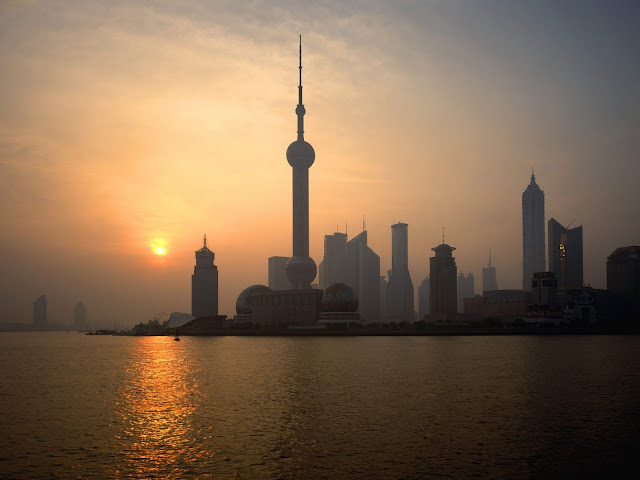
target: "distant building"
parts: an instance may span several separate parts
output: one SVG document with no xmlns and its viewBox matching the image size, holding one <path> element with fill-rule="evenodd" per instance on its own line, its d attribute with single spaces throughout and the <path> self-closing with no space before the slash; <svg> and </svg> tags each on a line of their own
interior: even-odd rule
<svg viewBox="0 0 640 480">
<path fill-rule="evenodd" d="M 455 248 L 444 243 L 432 249 L 435 253 L 435 256 L 430 258 L 430 305 L 432 314 L 438 314 L 455 315 L 457 311 L 457 267 L 452 253 Z"/>
<path fill-rule="evenodd" d="M 35 327 L 42 328 L 46 327 L 48 325 L 47 314 L 47 302 L 46 295 L 42 295 L 33 302 L 33 323 Z"/>
<path fill-rule="evenodd" d="M 346 255 L 344 263 L 344 282 L 354 290 L 356 296 L 359 300 L 358 312 L 363 322 L 377 322 L 380 318 L 380 288 L 379 284 L 380 272 L 380 258 L 367 244 L 367 231 L 365 230 L 347 242 Z"/>
<path fill-rule="evenodd" d="M 383 316 L 386 312 L 386 292 L 388 283 L 385 276 L 381 274 L 379 283 L 380 293 L 379 297 L 380 299 L 380 315 Z M 387 273 L 390 274 L 390 271 Z"/>
<path fill-rule="evenodd" d="M 640 246 L 618 247 L 607 259 L 607 290 L 614 293 L 622 295 L 629 298 L 640 300 Z"/>
<path fill-rule="evenodd" d="M 482 269 L 483 279 L 483 292 L 487 291 L 498 290 L 498 285 L 497 281 L 496 270 L 494 266 L 492 266 L 491 250 L 489 250 L 489 261 L 488 266 Z"/>
<path fill-rule="evenodd" d="M 520 290 L 494 290 L 484 292 L 482 296 L 476 294 L 473 298 L 464 298 L 464 313 L 476 315 L 481 318 L 495 317 L 504 320 L 511 320 L 524 317 L 526 315 L 531 293 Z"/>
<path fill-rule="evenodd" d="M 427 274 L 418 287 L 418 320 L 424 320 L 425 315 L 430 314 L 430 288 L 429 275 Z"/>
<path fill-rule="evenodd" d="M 345 281 L 345 274 L 344 267 L 347 250 L 347 234 L 337 232 L 330 235 L 325 235 L 324 240 L 324 255 L 319 267 L 319 287 L 322 289 L 333 283 Z"/>
<path fill-rule="evenodd" d="M 532 304 L 543 310 L 553 309 L 558 306 L 557 297 L 558 283 L 554 272 L 536 272 L 532 281 Z"/>
<path fill-rule="evenodd" d="M 195 317 L 212 316 L 218 316 L 218 270 L 214 263 L 214 253 L 207 246 L 205 234 L 204 241 L 204 246 L 195 252 L 196 263 L 192 277 L 192 315 Z"/>
<path fill-rule="evenodd" d="M 569 229 L 563 226 L 552 217 L 548 223 L 548 243 L 549 265 L 548 270 L 555 273 L 555 277 L 558 283 L 558 288 L 564 290 L 571 288 L 579 288 L 583 286 L 583 231 L 581 226 Z"/>
<path fill-rule="evenodd" d="M 474 277 L 472 273 L 468 273 L 466 276 L 461 272 L 458 277 L 457 282 L 457 310 L 460 314 L 464 311 L 464 307 L 463 300 L 467 298 L 472 298 L 475 294 L 474 281 Z"/>
<path fill-rule="evenodd" d="M 544 193 L 535 182 L 535 177 L 532 171 L 530 183 L 522 194 L 522 214 L 523 236 L 523 289 L 528 292 L 531 288 L 531 282 L 534 272 L 540 272 L 545 271 L 545 200 Z"/>
<path fill-rule="evenodd" d="M 285 265 L 289 258 L 290 257 L 273 256 L 268 258 L 268 286 L 273 290 L 287 290 L 291 288 L 285 270 Z"/>
<path fill-rule="evenodd" d="M 78 302 L 74 309 L 74 328 L 80 331 L 85 330 L 87 327 L 86 314 L 86 310 L 85 306 L 82 302 Z"/>
<path fill-rule="evenodd" d="M 261 290 L 253 292 L 251 299 L 253 322 L 263 328 L 286 328 L 295 326 L 306 327 L 317 325 L 323 291 L 319 289 L 305 289 L 300 290 L 273 291 Z"/>
<path fill-rule="evenodd" d="M 386 316 L 389 321 L 402 322 L 414 322 L 414 289 L 408 267 L 408 224 L 404 223 L 398 223 L 391 226 L 392 230 L 392 267 L 388 282 L 386 293 Z"/>
</svg>

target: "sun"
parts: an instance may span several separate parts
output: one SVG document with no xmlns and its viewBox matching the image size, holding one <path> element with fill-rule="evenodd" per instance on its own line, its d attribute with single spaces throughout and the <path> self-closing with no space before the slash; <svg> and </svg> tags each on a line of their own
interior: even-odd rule
<svg viewBox="0 0 640 480">
<path fill-rule="evenodd" d="M 154 249 L 156 250 L 155 251 L 156 255 L 166 255 L 166 250 L 162 247 L 158 247 Z"/>
</svg>

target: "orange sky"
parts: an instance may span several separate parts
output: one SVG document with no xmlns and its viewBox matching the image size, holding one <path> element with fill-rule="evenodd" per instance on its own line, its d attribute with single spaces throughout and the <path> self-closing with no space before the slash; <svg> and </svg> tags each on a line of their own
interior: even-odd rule
<svg viewBox="0 0 640 480">
<path fill-rule="evenodd" d="M 3 228 L 0 241 L 2 321 L 31 322 L 31 301 L 47 293 L 51 322 L 70 323 L 75 302 L 84 301 L 94 326 L 144 322 L 160 311 L 189 311 L 194 254 L 206 232 L 220 272 L 221 314 L 233 315 L 236 295 L 247 285 L 267 282 L 267 256 L 291 254 L 291 171 L 284 154 L 296 131 L 297 35 L 303 33 L 303 72 L 306 138 L 316 149 L 316 161 L 310 172 L 311 256 L 321 262 L 323 236 L 348 225 L 350 237 L 359 232 L 365 213 L 371 247 L 381 256 L 381 274 L 390 268 L 391 224 L 399 220 L 409 224 L 411 276 L 416 287 L 426 273 L 432 247 L 440 243 L 443 225 L 461 271 L 475 273 L 477 291 L 481 291 L 481 270 L 492 247 L 500 288 L 521 288 L 521 197 L 533 166 L 546 198 L 546 218 L 584 226 L 585 282 L 605 288 L 605 260 L 615 248 L 640 242 L 637 207 L 640 101 L 633 81 L 639 77 L 636 57 L 625 57 L 626 24 L 617 24 L 618 35 L 590 44 L 607 25 L 601 12 L 554 10 L 549 18 L 546 1 L 533 8 L 494 1 L 483 6 L 461 2 L 406 3 L 364 2 L 346 6 L 339 1 L 305 6 L 285 1 L 243 7 L 224 1 L 186 7 L 174 2 L 6 2 L 0 9 L 0 103 L 0 212 Z M 167 256 L 154 256 L 151 246 L 159 242 L 167 248 Z"/>
</svg>

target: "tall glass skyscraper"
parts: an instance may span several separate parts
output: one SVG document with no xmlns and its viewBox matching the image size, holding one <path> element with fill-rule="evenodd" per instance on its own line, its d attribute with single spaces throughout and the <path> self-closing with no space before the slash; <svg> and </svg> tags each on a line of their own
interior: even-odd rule
<svg viewBox="0 0 640 480">
<path fill-rule="evenodd" d="M 522 215 L 523 237 L 523 290 L 527 291 L 531 291 L 531 281 L 535 272 L 542 272 L 546 270 L 545 265 L 545 215 L 544 210 L 545 204 L 544 193 L 536 183 L 535 176 L 532 171 L 531 179 L 530 183 L 522 194 Z"/>
</svg>

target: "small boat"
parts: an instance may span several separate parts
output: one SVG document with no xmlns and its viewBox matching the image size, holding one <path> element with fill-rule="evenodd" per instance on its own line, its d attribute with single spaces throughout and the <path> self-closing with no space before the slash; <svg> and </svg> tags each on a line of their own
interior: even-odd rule
<svg viewBox="0 0 640 480">
<path fill-rule="evenodd" d="M 180 338 L 176 336 L 174 339 L 174 341 L 180 341 L 181 339 Z"/>
</svg>

